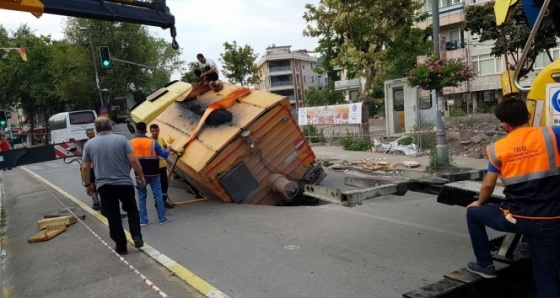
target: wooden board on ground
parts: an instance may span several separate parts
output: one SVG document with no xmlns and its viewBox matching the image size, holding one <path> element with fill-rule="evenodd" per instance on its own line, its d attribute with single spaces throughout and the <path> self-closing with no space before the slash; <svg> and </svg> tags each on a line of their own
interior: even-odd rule
<svg viewBox="0 0 560 298">
<path fill-rule="evenodd" d="M 173 202 L 173 205 L 181 205 L 186 204 L 193 203 L 201 201 L 204 201 L 208 199 L 206 198 L 199 198 L 201 199 L 196 199 L 183 201 L 177 202 Z"/>
<path fill-rule="evenodd" d="M 28 243 L 33 243 L 45 241 L 52 239 L 52 238 L 66 230 L 66 226 L 60 226 L 56 227 L 53 227 L 44 229 L 39 232 L 35 235 L 31 237 L 28 238 Z"/>
<path fill-rule="evenodd" d="M 74 215 L 68 215 L 64 216 L 61 216 L 57 217 L 38 220 L 37 223 L 39 229 L 42 230 L 46 228 L 63 226 L 65 227 L 70 225 L 76 223 L 77 219 Z"/>
<path fill-rule="evenodd" d="M 420 163 L 416 161 L 403 161 L 402 163 L 405 167 L 412 168 L 419 167 L 420 165 Z"/>
</svg>

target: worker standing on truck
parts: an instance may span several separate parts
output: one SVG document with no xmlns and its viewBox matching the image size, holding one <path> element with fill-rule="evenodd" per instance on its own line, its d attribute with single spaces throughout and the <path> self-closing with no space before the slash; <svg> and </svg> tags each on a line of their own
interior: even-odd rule
<svg viewBox="0 0 560 298">
<path fill-rule="evenodd" d="M 122 209 L 127 212 L 129 228 L 135 247 L 139 248 L 144 245 L 142 237 L 138 209 L 135 198 L 134 185 L 130 176 L 130 166 L 134 169 L 137 175 L 138 187 L 142 187 L 146 184 L 140 163 L 134 155 L 129 142 L 124 136 L 112 134 L 111 120 L 105 117 L 99 117 L 94 122 L 95 128 L 98 133 L 96 137 L 90 140 L 84 145 L 82 170 L 82 182 L 86 189 L 86 193 L 91 196 L 94 188 L 90 182 L 90 169 L 93 163 L 96 175 L 96 182 L 99 192 L 104 215 L 107 219 L 111 238 L 116 244 L 115 251 L 122 255 L 127 254 L 126 236 L 122 225 L 119 200 L 122 204 Z"/>
<path fill-rule="evenodd" d="M 170 154 L 161 148 L 161 146 L 154 140 L 146 136 L 147 130 L 147 125 L 143 122 L 136 123 L 136 137 L 130 141 L 134 154 L 139 160 L 146 178 L 146 183 L 150 185 L 156 205 L 159 223 L 164 224 L 168 222 L 163 201 L 159 167 L 159 157 L 167 158 Z M 146 187 L 138 187 L 138 197 L 140 212 L 140 224 L 144 226 L 148 224 L 148 218 L 146 206 L 147 192 L 147 184 Z"/>
<path fill-rule="evenodd" d="M 533 266 L 533 278 L 536 283 L 537 297 L 560 297 L 560 293 L 556 266 L 560 260 L 560 152 L 560 127 L 531 127 L 528 123 L 530 116 L 525 102 L 517 98 L 506 98 L 496 106 L 495 114 L 508 136 L 487 147 L 489 161 L 488 172 L 481 186 L 479 199 L 467 206 L 467 224 L 476 261 L 468 263 L 467 270 L 486 278 L 497 278 L 491 254 L 491 247 L 486 230 L 486 226 L 495 230 L 522 234 L 528 245 Z M 500 205 L 486 204 L 491 196 L 499 176 L 506 187 L 504 191 L 505 198 Z"/>
<path fill-rule="evenodd" d="M 203 54 L 199 53 L 198 55 L 197 53 L 197 59 L 199 64 L 199 68 L 194 70 L 194 74 L 199 78 L 205 77 L 208 81 L 217 81 L 219 78 L 218 69 L 216 64 L 213 60 L 205 58 Z"/>
</svg>

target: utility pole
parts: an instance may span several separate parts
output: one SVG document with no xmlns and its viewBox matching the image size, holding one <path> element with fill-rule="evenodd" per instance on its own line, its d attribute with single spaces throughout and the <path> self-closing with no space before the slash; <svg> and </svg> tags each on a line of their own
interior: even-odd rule
<svg viewBox="0 0 560 298">
<path fill-rule="evenodd" d="M 450 166 L 451 163 L 449 155 L 445 130 L 443 108 L 443 89 L 436 89 L 431 91 L 434 96 L 437 109 L 436 112 L 436 124 L 437 128 L 436 137 L 437 137 L 436 154 L 437 161 L 436 165 L 443 165 Z M 440 34 L 439 15 L 439 0 L 432 0 L 432 13 L 433 35 L 433 52 L 434 56 L 439 57 L 440 53 L 439 49 L 440 45 L 439 32 Z M 446 57 L 440 57 L 441 59 Z"/>
<path fill-rule="evenodd" d="M 96 83 L 96 87 L 97 89 L 100 102 L 100 108 L 103 107 L 103 99 L 100 87 L 100 83 L 98 74 L 97 65 L 96 67 L 95 53 L 93 47 L 93 42 L 91 36 L 90 28 L 86 27 L 80 27 L 79 30 L 82 31 L 87 31 L 89 44 L 90 46 L 95 75 Z"/>
</svg>

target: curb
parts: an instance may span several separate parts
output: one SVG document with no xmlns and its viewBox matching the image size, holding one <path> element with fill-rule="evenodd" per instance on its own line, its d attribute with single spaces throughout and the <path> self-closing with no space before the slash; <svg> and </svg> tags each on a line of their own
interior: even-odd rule
<svg viewBox="0 0 560 298">
<path fill-rule="evenodd" d="M 144 243 L 144 247 L 140 250 L 144 251 L 147 255 L 157 262 L 165 267 L 179 278 L 207 297 L 212 298 L 228 298 L 230 297 L 186 268 L 157 250 L 146 243 Z M 36 179 L 52 188 L 76 204 L 85 211 L 100 221 L 105 225 L 108 225 L 107 219 L 98 212 L 94 210 L 83 202 L 37 174 L 23 166 L 20 168 L 27 172 Z M 125 232 L 128 242 L 134 245 L 132 238 L 129 232 L 126 229 Z M 0 189 L 0 199 L 2 197 L 1 188 Z"/>
</svg>

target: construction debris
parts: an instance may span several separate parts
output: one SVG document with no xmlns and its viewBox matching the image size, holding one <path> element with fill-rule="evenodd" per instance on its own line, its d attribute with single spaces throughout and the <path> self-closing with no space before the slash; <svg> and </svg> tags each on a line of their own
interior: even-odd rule
<svg viewBox="0 0 560 298">
<path fill-rule="evenodd" d="M 42 219 L 37 221 L 38 228 L 42 230 L 35 235 L 28 238 L 28 243 L 32 243 L 50 240 L 57 235 L 65 231 L 67 227 L 77 222 L 77 217 L 73 215 L 68 215 L 62 216 Z"/>
</svg>

